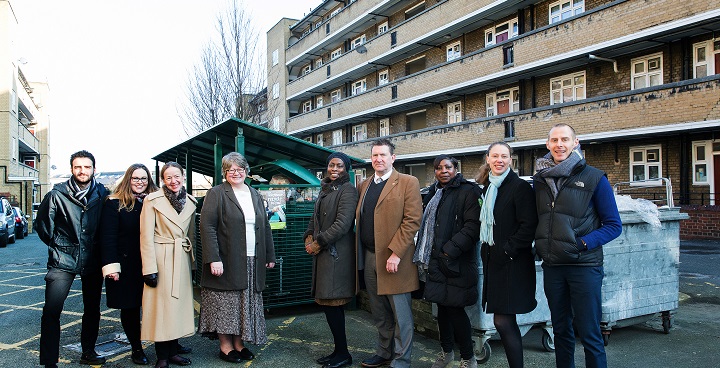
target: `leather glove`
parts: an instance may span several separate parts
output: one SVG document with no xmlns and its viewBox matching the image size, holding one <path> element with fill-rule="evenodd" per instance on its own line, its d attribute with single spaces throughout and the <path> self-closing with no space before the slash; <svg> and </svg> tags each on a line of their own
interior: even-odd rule
<svg viewBox="0 0 720 368">
<path fill-rule="evenodd" d="M 157 287 L 158 281 L 158 274 L 156 273 L 152 273 L 154 274 L 143 275 L 144 283 L 148 286 L 153 288 Z"/>
</svg>

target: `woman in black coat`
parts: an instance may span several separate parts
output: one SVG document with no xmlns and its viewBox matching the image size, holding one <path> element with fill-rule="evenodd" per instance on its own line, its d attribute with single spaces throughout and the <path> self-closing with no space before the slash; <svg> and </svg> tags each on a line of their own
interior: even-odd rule
<svg viewBox="0 0 720 368">
<path fill-rule="evenodd" d="M 537 216 L 534 204 L 534 192 L 529 184 L 517 176 L 511 168 L 512 149 L 505 142 L 496 142 L 489 146 L 486 156 L 486 163 L 481 169 L 476 182 L 484 185 L 482 199 L 480 240 L 482 244 L 481 253 L 484 274 L 482 302 L 486 313 L 494 313 L 495 326 L 500 335 L 510 368 L 523 367 L 523 356 L 521 336 L 515 315 L 531 312 L 537 305 L 535 298 L 535 265 L 532 244 L 537 223 Z"/>
<path fill-rule="evenodd" d="M 327 172 L 321 184 L 322 188 L 317 200 L 313 216 L 304 235 L 307 253 L 313 255 L 312 294 L 325 313 L 328 324 L 333 335 L 335 348 L 332 354 L 319 358 L 317 362 L 327 368 L 337 368 L 352 365 L 352 359 L 347 346 L 343 305 L 348 303 L 356 293 L 356 258 L 355 235 L 353 229 L 358 198 L 358 191 L 350 181 L 348 170 L 352 169 L 349 156 L 336 151 L 327 158 Z"/>
<path fill-rule="evenodd" d="M 452 157 L 441 155 L 434 160 L 436 183 L 432 185 L 423 202 L 424 212 L 413 262 L 417 264 L 421 273 L 421 278 L 425 277 L 424 299 L 436 303 L 438 307 L 438 323 L 442 351 L 432 368 L 448 366 L 454 359 L 453 344 L 457 342 L 461 355 L 461 361 L 475 362 L 473 350 L 470 321 L 463 307 L 475 304 L 478 298 L 478 264 L 476 251 L 479 229 L 479 217 L 480 209 L 478 201 L 480 189 L 477 185 L 464 179 L 461 173 L 457 173 L 458 161 Z"/>
<path fill-rule="evenodd" d="M 113 194 L 108 197 L 103 206 L 99 231 L 101 260 L 103 274 L 106 278 L 106 296 L 108 308 L 121 309 L 121 323 L 132 348 L 131 360 L 136 364 L 148 365 L 148 360 L 143 351 L 140 338 L 141 306 L 142 302 L 143 284 L 142 265 L 140 251 L 140 216 L 143 198 L 158 189 L 151 177 L 150 172 L 144 164 L 133 164 L 128 168 Z"/>
</svg>

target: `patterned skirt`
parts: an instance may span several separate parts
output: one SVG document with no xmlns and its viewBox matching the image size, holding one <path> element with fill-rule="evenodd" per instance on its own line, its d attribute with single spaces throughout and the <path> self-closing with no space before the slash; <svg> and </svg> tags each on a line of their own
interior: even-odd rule
<svg viewBox="0 0 720 368">
<path fill-rule="evenodd" d="M 257 345 L 266 343 L 267 339 L 262 294 L 255 292 L 255 257 L 247 257 L 248 281 L 249 288 L 242 290 L 223 291 L 204 288 L 201 291 L 201 308 L 198 331 L 205 335 L 224 334 L 241 336 L 242 340 Z"/>
</svg>

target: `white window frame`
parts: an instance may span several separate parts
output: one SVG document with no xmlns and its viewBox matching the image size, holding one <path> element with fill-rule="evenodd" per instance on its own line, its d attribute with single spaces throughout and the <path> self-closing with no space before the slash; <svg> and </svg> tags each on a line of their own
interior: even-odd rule
<svg viewBox="0 0 720 368">
<path fill-rule="evenodd" d="M 713 39 L 701 42 L 693 45 L 693 78 L 699 78 L 710 75 L 714 75 L 716 66 L 715 63 L 715 54 L 720 53 L 720 39 Z M 705 60 L 699 60 L 698 55 L 698 49 L 704 49 L 705 56 Z M 697 72 L 700 67 L 703 67 L 705 71 L 704 76 Z M 719 45 L 716 47 L 716 43 Z"/>
<path fill-rule="evenodd" d="M 334 17 L 335 15 L 339 14 L 342 9 L 342 7 L 339 7 L 333 11 L 330 15 L 330 18 Z"/>
<path fill-rule="evenodd" d="M 276 131 L 280 131 L 280 120 L 279 116 L 275 116 L 273 119 L 273 123 L 272 130 Z"/>
<path fill-rule="evenodd" d="M 312 67 L 311 64 L 309 64 L 302 68 L 302 74 L 303 76 L 310 73 L 312 71 Z"/>
<path fill-rule="evenodd" d="M 363 34 L 362 35 L 356 38 L 351 41 L 350 49 L 353 50 L 357 47 L 365 43 L 366 41 L 366 36 L 367 35 Z"/>
<path fill-rule="evenodd" d="M 378 85 L 381 86 L 386 84 L 389 83 L 389 70 L 387 69 L 383 69 L 378 72 Z"/>
<path fill-rule="evenodd" d="M 272 52 L 272 66 L 274 66 L 278 64 L 279 62 L 279 51 L 280 50 L 276 49 Z"/>
<path fill-rule="evenodd" d="M 662 145 L 650 145 L 648 146 L 636 146 L 630 147 L 629 153 L 629 177 L 632 186 L 634 181 L 636 185 L 642 185 L 646 186 L 651 185 L 662 185 L 662 181 L 658 179 L 663 177 L 662 172 Z M 652 181 L 636 182 L 639 180 L 650 179 L 650 167 L 657 167 L 658 180 Z M 634 166 L 644 166 L 643 179 L 637 179 L 633 176 Z M 648 151 L 654 151 L 658 151 L 652 153 L 658 155 L 652 162 L 648 155 Z M 635 162 L 634 154 L 636 153 L 642 153 L 642 159 Z"/>
<path fill-rule="evenodd" d="M 378 25 L 377 30 L 377 34 L 379 35 L 385 33 L 389 28 L 388 23 L 387 21 Z"/>
<path fill-rule="evenodd" d="M 353 82 L 351 91 L 353 96 L 356 95 L 360 94 L 366 91 L 367 88 L 366 79 L 362 79 L 354 82 Z"/>
<path fill-rule="evenodd" d="M 342 50 L 341 48 L 337 48 L 331 52 L 331 56 L 330 57 L 331 61 L 336 59 L 341 56 L 342 52 Z"/>
<path fill-rule="evenodd" d="M 324 146 L 324 134 L 322 133 L 316 135 L 316 144 L 321 147 Z"/>
<path fill-rule="evenodd" d="M 489 93 L 487 94 L 486 95 L 486 117 L 496 116 L 496 104 L 495 100 L 496 96 L 496 93 Z"/>
<path fill-rule="evenodd" d="M 495 40 L 498 35 L 504 33 L 508 33 L 508 40 L 514 38 L 518 36 L 518 18 L 511 19 L 513 20 L 494 25 L 492 28 L 485 30 L 485 47 L 487 47 L 496 44 Z M 502 31 L 498 32 L 497 30 L 502 27 L 507 25 L 507 30 Z"/>
<path fill-rule="evenodd" d="M 342 90 L 338 89 L 333 91 L 330 93 L 330 102 L 333 103 L 340 101 L 342 98 L 341 91 Z"/>
<path fill-rule="evenodd" d="M 305 141 L 311 143 L 312 143 L 312 136 L 308 136 L 304 138 Z"/>
<path fill-rule="evenodd" d="M 663 84 L 663 54 L 660 52 L 631 60 L 631 90 L 661 85 Z M 636 79 L 643 78 L 645 85 L 643 86 L 636 86 Z M 642 72 L 636 72 L 636 65 L 642 64 L 644 68 Z M 659 77 L 659 83 L 652 84 L 653 77 Z M 651 72 L 650 69 L 656 63 L 660 63 Z M 659 58 L 659 62 L 655 60 Z"/>
<path fill-rule="evenodd" d="M 447 124 L 451 124 L 463 121 L 462 104 L 461 100 L 456 102 L 448 103 L 447 106 Z"/>
<path fill-rule="evenodd" d="M 323 107 L 324 101 L 324 96 L 318 96 L 316 99 L 316 108 L 320 108 Z"/>
<path fill-rule="evenodd" d="M 343 143 L 343 138 L 342 129 L 337 129 L 332 132 L 332 144 L 335 145 L 339 145 Z"/>
<path fill-rule="evenodd" d="M 582 13 L 586 10 L 584 7 L 586 0 L 562 0 L 551 4 L 548 6 L 549 24 L 556 23 Z M 556 11 L 552 9 L 556 7 Z"/>
<path fill-rule="evenodd" d="M 446 47 L 446 61 L 451 61 L 460 58 L 462 55 L 462 50 L 461 43 L 462 42 L 458 41 L 451 44 Z"/>
<path fill-rule="evenodd" d="M 390 134 L 390 123 L 389 118 L 384 118 L 379 120 L 379 134 L 381 138 Z"/>
<path fill-rule="evenodd" d="M 519 88 L 515 87 L 515 88 L 506 89 L 491 93 L 486 94 L 486 116 L 488 117 L 497 115 L 497 101 L 507 100 L 509 101 L 509 113 L 519 111 Z"/>
<path fill-rule="evenodd" d="M 714 166 L 713 162 L 712 141 L 696 141 L 692 143 L 692 161 L 693 159 L 692 167 L 693 185 L 710 186 L 710 181 L 714 174 L 713 172 Z M 697 154 L 700 149 L 704 152 L 704 157 L 698 158 Z M 704 180 L 702 180 L 703 176 L 698 175 L 701 173 L 700 169 L 702 169 L 702 173 L 704 173 Z"/>
<path fill-rule="evenodd" d="M 323 58 L 321 57 L 317 59 L 316 58 L 315 65 L 315 69 L 319 68 L 324 65 L 323 62 Z"/>
<path fill-rule="evenodd" d="M 550 80 L 550 103 L 551 105 L 581 100 L 586 99 L 587 87 L 587 77 L 585 71 L 564 75 Z M 569 95 L 570 98 L 566 102 L 564 93 L 568 92 L 572 94 Z M 582 82 L 578 81 L 581 77 Z"/>
<path fill-rule="evenodd" d="M 312 111 L 312 100 L 308 100 L 303 103 L 302 112 L 305 113 Z"/>
<path fill-rule="evenodd" d="M 279 83 L 274 83 L 272 89 L 272 93 L 273 99 L 278 99 L 279 97 Z"/>
<path fill-rule="evenodd" d="M 366 171 L 363 167 L 362 169 L 354 169 L 355 183 L 353 184 L 357 185 L 361 183 L 362 181 L 366 179 Z"/>
<path fill-rule="evenodd" d="M 352 141 L 355 142 L 367 139 L 367 124 L 361 124 L 353 126 L 353 128 Z"/>
</svg>

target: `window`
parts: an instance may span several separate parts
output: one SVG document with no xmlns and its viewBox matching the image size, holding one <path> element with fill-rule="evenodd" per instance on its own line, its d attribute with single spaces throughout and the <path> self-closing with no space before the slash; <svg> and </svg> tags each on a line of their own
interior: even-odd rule
<svg viewBox="0 0 720 368">
<path fill-rule="evenodd" d="M 387 84 L 389 81 L 389 73 L 388 69 L 385 69 L 378 72 L 378 85 L 381 86 Z"/>
<path fill-rule="evenodd" d="M 316 135 L 316 144 L 319 146 L 324 146 L 324 135 L 321 133 Z"/>
<path fill-rule="evenodd" d="M 357 125 L 353 126 L 353 132 L 352 141 L 354 142 L 367 139 L 367 125 L 365 124 L 359 124 L 361 125 Z"/>
<path fill-rule="evenodd" d="M 17 99 L 17 94 L 15 90 L 11 88 L 10 103 L 11 111 L 13 112 L 17 112 L 17 104 L 18 106 Z"/>
<path fill-rule="evenodd" d="M 426 110 L 421 110 L 406 114 L 406 127 L 407 131 L 419 130 L 427 127 Z"/>
<path fill-rule="evenodd" d="M 551 95 L 550 105 L 574 101 L 581 100 L 586 98 L 586 88 L 585 71 L 582 72 L 563 76 L 555 79 L 551 79 L 550 83 Z"/>
<path fill-rule="evenodd" d="M 323 103 L 324 99 L 323 96 L 320 96 L 316 98 L 316 108 L 319 108 L 323 107 Z"/>
<path fill-rule="evenodd" d="M 303 113 L 310 112 L 312 109 L 312 101 L 310 100 L 308 100 L 303 103 L 303 107 L 302 109 Z"/>
<path fill-rule="evenodd" d="M 23 157 L 23 164 L 30 167 L 35 168 L 36 166 L 36 161 L 35 156 L 25 156 L 27 157 Z"/>
<path fill-rule="evenodd" d="M 304 67 L 303 67 L 302 71 L 302 75 L 304 75 L 308 74 L 312 71 L 312 67 L 311 64 L 309 64 Z"/>
<path fill-rule="evenodd" d="M 504 46 L 503 49 L 503 66 L 512 66 L 514 63 L 514 45 L 510 44 L 511 45 Z"/>
<path fill-rule="evenodd" d="M 389 118 L 383 118 L 385 119 L 380 119 L 379 124 L 379 136 L 382 137 L 386 136 L 390 134 L 389 122 Z"/>
<path fill-rule="evenodd" d="M 425 55 L 423 55 L 419 57 L 406 62 L 405 69 L 405 75 L 408 75 L 419 72 L 425 69 L 426 67 L 426 60 Z"/>
<path fill-rule="evenodd" d="M 272 53 L 272 65 L 274 66 L 278 64 L 279 60 L 279 53 L 278 49 L 275 49 Z"/>
<path fill-rule="evenodd" d="M 275 116 L 273 119 L 273 121 L 272 130 L 279 131 L 280 131 L 280 120 L 279 116 Z"/>
<path fill-rule="evenodd" d="M 279 98 L 279 85 L 278 83 L 274 83 L 272 89 L 272 93 L 273 99 L 275 99 Z"/>
<path fill-rule="evenodd" d="M 332 50 L 331 56 L 331 60 L 333 60 L 337 58 L 341 55 L 343 49 L 339 48 L 333 51 Z"/>
<path fill-rule="evenodd" d="M 407 164 L 405 165 L 407 173 L 408 174 L 416 177 L 420 183 L 424 183 L 428 180 L 426 180 L 425 165 L 424 163 L 421 163 L 417 164 Z"/>
<path fill-rule="evenodd" d="M 496 112 L 495 103 L 495 98 L 496 94 L 494 93 L 490 93 L 486 95 L 486 116 L 489 117 L 494 116 L 496 115 L 495 110 Z"/>
<path fill-rule="evenodd" d="M 317 59 L 316 59 L 315 63 L 315 67 L 316 69 L 321 67 L 323 64 L 323 58 L 321 57 Z"/>
<path fill-rule="evenodd" d="M 316 22 L 314 26 L 314 29 L 316 29 L 320 27 L 322 23 L 322 21 L 318 21 L 320 22 Z"/>
<path fill-rule="evenodd" d="M 356 95 L 362 93 L 366 91 L 366 81 L 367 80 L 363 79 L 357 81 L 352 84 L 352 95 Z"/>
<path fill-rule="evenodd" d="M 386 32 L 387 32 L 388 28 L 388 22 L 385 22 L 378 25 L 377 31 L 378 35 L 382 34 Z"/>
<path fill-rule="evenodd" d="M 366 173 L 365 169 L 354 169 L 355 183 L 356 185 L 362 182 L 366 177 Z"/>
<path fill-rule="evenodd" d="M 305 141 L 311 143 L 312 143 L 312 136 L 308 136 L 304 138 Z"/>
<path fill-rule="evenodd" d="M 343 143 L 342 134 L 342 129 L 337 129 L 339 130 L 334 130 L 332 133 L 332 144 L 335 145 L 339 145 Z"/>
<path fill-rule="evenodd" d="M 631 89 L 638 89 L 648 87 L 657 86 L 663 84 L 662 58 L 662 54 L 658 53 L 642 58 L 631 60 L 632 70 Z"/>
<path fill-rule="evenodd" d="M 696 142 L 693 142 L 692 149 L 693 159 L 693 185 L 709 185 L 709 181 L 708 177 L 710 173 L 708 171 L 713 167 L 712 162 L 713 157 L 711 151 L 712 146 L 705 141 L 700 141 Z"/>
<path fill-rule="evenodd" d="M 556 2 L 549 5 L 549 20 L 550 24 L 555 23 L 573 16 L 584 12 L 584 0 L 561 0 L 563 1 Z"/>
<path fill-rule="evenodd" d="M 448 115 L 447 122 L 449 124 L 456 123 L 462 121 L 462 109 L 461 102 L 456 102 L 452 103 L 447 104 Z"/>
<path fill-rule="evenodd" d="M 446 54 L 447 56 L 446 61 L 450 61 L 459 58 L 461 55 L 461 46 L 460 42 L 456 42 L 452 44 L 447 46 L 446 50 Z"/>
<path fill-rule="evenodd" d="M 711 40 L 696 44 L 693 47 L 693 62 L 694 78 L 699 78 L 715 74 L 720 74 L 720 40 Z"/>
<path fill-rule="evenodd" d="M 518 22 L 517 18 L 500 24 L 485 31 L 485 47 L 499 43 L 511 38 L 518 37 Z"/>
<path fill-rule="evenodd" d="M 421 1 L 421 2 L 405 11 L 405 18 L 406 20 L 424 11 L 425 9 L 425 1 Z"/>
<path fill-rule="evenodd" d="M 330 15 L 330 17 L 332 17 L 338 14 L 341 10 L 341 8 L 339 7 L 333 11 Z"/>
<path fill-rule="evenodd" d="M 338 88 L 338 90 L 332 91 L 330 95 L 331 103 L 334 103 L 340 101 L 341 97 L 341 92 Z"/>
<path fill-rule="evenodd" d="M 499 91 L 495 93 L 490 93 L 486 95 L 486 116 L 492 116 L 515 112 L 520 110 L 519 101 L 520 103 L 519 91 L 518 87 L 507 90 Z"/>
<path fill-rule="evenodd" d="M 365 43 L 366 39 L 366 38 L 365 34 L 362 35 L 352 40 L 350 48 L 352 50 L 361 45 Z"/>
<path fill-rule="evenodd" d="M 659 146 L 652 146 L 630 147 L 630 176 L 631 182 L 646 180 L 658 179 L 662 177 L 662 168 L 661 147 Z M 659 179 L 657 184 L 660 184 Z"/>
</svg>

